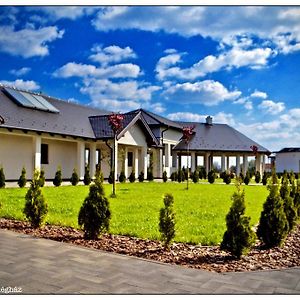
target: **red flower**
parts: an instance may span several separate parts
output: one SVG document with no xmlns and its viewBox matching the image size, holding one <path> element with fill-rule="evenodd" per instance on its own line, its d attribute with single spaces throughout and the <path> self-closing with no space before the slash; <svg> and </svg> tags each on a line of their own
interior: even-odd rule
<svg viewBox="0 0 300 300">
<path fill-rule="evenodd" d="M 258 147 L 255 145 L 253 145 L 249 147 L 252 149 L 252 150 L 255 156 L 256 154 L 257 156 L 258 151 Z"/>
<path fill-rule="evenodd" d="M 112 129 L 115 133 L 122 128 L 122 122 L 124 118 L 125 117 L 121 114 L 114 114 L 114 113 L 110 115 L 109 114 L 108 119 L 109 123 Z"/>
<path fill-rule="evenodd" d="M 182 140 L 184 140 L 187 144 L 191 138 L 193 134 L 193 129 L 194 131 L 195 126 L 186 126 L 182 128 L 183 133 Z"/>
</svg>

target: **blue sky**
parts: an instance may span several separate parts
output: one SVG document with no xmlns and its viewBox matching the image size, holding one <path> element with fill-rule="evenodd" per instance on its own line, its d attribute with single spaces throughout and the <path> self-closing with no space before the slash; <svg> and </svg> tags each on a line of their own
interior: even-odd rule
<svg viewBox="0 0 300 300">
<path fill-rule="evenodd" d="M 215 122 L 229 124 L 272 151 L 287 147 L 300 146 L 300 6 L 266 7 L 229 6 L 141 7 L 97 7 L 93 6 L 43 7 L 32 6 L 22 7 L 1 7 L 0 9 L 0 82 L 25 89 L 42 92 L 59 98 L 105 109 L 123 112 L 141 107 L 175 120 L 203 122 L 206 115 L 212 115 Z"/>
</svg>

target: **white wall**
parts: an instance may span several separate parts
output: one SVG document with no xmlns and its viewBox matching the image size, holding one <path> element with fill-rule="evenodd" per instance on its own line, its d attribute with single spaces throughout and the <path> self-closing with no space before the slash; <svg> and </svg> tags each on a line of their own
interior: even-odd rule
<svg viewBox="0 0 300 300">
<path fill-rule="evenodd" d="M 295 172 L 300 172 L 300 152 L 295 152 L 293 153 L 277 153 L 275 163 L 277 172 L 282 172 L 285 170 L 289 171 L 293 170 Z"/>
<path fill-rule="evenodd" d="M 179 131 L 173 129 L 169 129 L 163 133 L 163 135 L 164 143 L 169 142 L 174 142 L 172 143 L 177 144 L 182 136 L 182 131 L 179 130 Z"/>
<path fill-rule="evenodd" d="M 120 138 L 118 142 L 119 144 L 132 145 L 139 146 L 143 146 L 141 147 L 147 146 L 145 134 L 139 125 L 135 124 L 125 133 L 124 137 Z"/>
</svg>

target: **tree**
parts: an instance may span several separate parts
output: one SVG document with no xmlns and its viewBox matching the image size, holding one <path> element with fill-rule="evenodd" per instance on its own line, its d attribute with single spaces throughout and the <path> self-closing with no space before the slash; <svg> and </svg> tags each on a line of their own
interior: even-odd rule
<svg viewBox="0 0 300 300">
<path fill-rule="evenodd" d="M 26 187 L 25 186 L 27 181 L 26 176 L 26 171 L 25 167 L 23 167 L 21 173 L 21 174 L 18 180 L 18 184 L 20 188 Z"/>
<path fill-rule="evenodd" d="M 224 183 L 229 184 L 231 183 L 231 177 L 230 173 L 225 173 L 223 180 Z"/>
<path fill-rule="evenodd" d="M 153 181 L 154 179 L 153 173 L 151 168 L 148 168 L 147 173 L 147 180 L 149 181 Z"/>
<path fill-rule="evenodd" d="M 260 172 L 258 171 L 256 171 L 255 176 L 255 182 L 258 183 L 260 182 L 261 178 Z"/>
<path fill-rule="evenodd" d="M 284 211 L 284 204 L 279 192 L 280 185 L 276 174 L 274 168 L 272 172 L 272 177 L 270 183 L 268 184 L 268 188 L 270 192 L 263 206 L 263 210 L 261 214 L 257 231 L 257 235 L 267 248 L 273 248 L 271 247 L 281 246 L 285 239 L 288 233 L 289 227 L 285 212 Z"/>
<path fill-rule="evenodd" d="M 129 181 L 132 183 L 134 183 L 136 178 L 135 177 L 135 173 L 136 172 L 132 171 L 129 177 Z"/>
<path fill-rule="evenodd" d="M 109 224 L 111 216 L 108 199 L 105 196 L 103 185 L 103 176 L 99 168 L 97 168 L 96 171 L 94 183 L 90 185 L 89 190 L 89 195 L 85 199 L 80 209 L 78 217 L 78 224 L 83 228 L 84 232 L 84 239 L 97 239 L 99 235 L 104 232 L 109 230 Z"/>
<path fill-rule="evenodd" d="M 0 169 L 0 188 L 4 188 L 5 186 L 5 176 L 4 171 L 2 166 Z"/>
<path fill-rule="evenodd" d="M 262 184 L 265 185 L 267 184 L 268 176 L 267 172 L 265 171 L 264 171 L 262 179 Z"/>
<path fill-rule="evenodd" d="M 83 181 L 85 185 L 90 185 L 91 181 L 92 181 L 91 179 L 89 167 L 87 164 L 85 167 L 84 179 Z"/>
<path fill-rule="evenodd" d="M 41 169 L 40 173 L 39 182 L 40 180 L 39 184 L 41 188 L 42 187 L 45 185 L 45 173 L 44 169 Z"/>
<path fill-rule="evenodd" d="M 167 173 L 165 170 L 163 173 L 163 182 L 167 182 L 168 178 Z"/>
<path fill-rule="evenodd" d="M 297 216 L 298 221 L 300 218 L 300 179 L 298 179 L 297 182 L 294 198 L 294 205 Z"/>
<path fill-rule="evenodd" d="M 226 223 L 227 229 L 223 236 L 223 240 L 221 244 L 221 249 L 229 252 L 233 255 L 237 257 L 238 259 L 243 255 L 247 254 L 250 250 L 251 246 L 254 245 L 256 236 L 254 231 L 250 228 L 250 217 L 244 216 L 245 210 L 245 192 L 241 188 L 241 181 L 237 178 L 236 185 L 237 191 L 232 195 L 232 199 L 233 203 L 226 217 Z"/>
<path fill-rule="evenodd" d="M 296 212 L 294 205 L 294 201 L 292 197 L 290 195 L 291 192 L 289 184 L 290 183 L 287 175 L 286 172 L 283 176 L 282 180 L 282 184 L 280 190 L 280 195 L 283 200 L 284 207 L 284 211 L 289 225 L 289 231 L 292 231 L 296 224 L 297 215 Z"/>
<path fill-rule="evenodd" d="M 172 173 L 170 177 L 171 180 L 173 181 L 177 181 L 178 177 L 178 175 L 176 171 Z"/>
<path fill-rule="evenodd" d="M 185 176 L 184 173 L 182 169 L 179 169 L 178 171 L 178 175 L 177 179 L 178 177 L 178 182 L 183 182 L 185 180 Z"/>
<path fill-rule="evenodd" d="M 114 172 L 115 171 L 110 171 L 109 177 L 108 178 L 108 182 L 109 184 L 113 184 Z"/>
<path fill-rule="evenodd" d="M 247 186 L 249 184 L 251 180 L 249 171 L 247 171 L 245 176 L 244 178 L 244 182 Z"/>
<path fill-rule="evenodd" d="M 41 226 L 47 214 L 48 210 L 47 204 L 41 190 L 39 178 L 40 174 L 38 170 L 34 171 L 33 179 L 27 192 L 25 198 L 25 206 L 23 212 L 31 224 L 32 227 L 37 228 Z"/>
<path fill-rule="evenodd" d="M 192 175 L 193 175 L 192 178 L 192 179 L 194 183 L 198 183 L 199 181 L 199 172 L 196 170 L 195 170 Z"/>
<path fill-rule="evenodd" d="M 59 166 L 56 172 L 55 176 L 53 180 L 53 184 L 57 187 L 61 185 L 62 181 L 62 174 L 61 167 Z"/>
<path fill-rule="evenodd" d="M 175 214 L 173 209 L 174 199 L 172 194 L 165 194 L 163 199 L 164 203 L 164 208 L 161 208 L 159 218 L 159 230 L 161 234 L 161 238 L 164 244 L 165 248 L 169 249 L 169 246 L 172 240 L 175 236 Z"/>
<path fill-rule="evenodd" d="M 122 170 L 119 176 L 119 182 L 122 183 L 126 182 L 126 178 L 124 170 L 123 172 Z"/>
<path fill-rule="evenodd" d="M 79 180 L 79 176 L 78 176 L 76 168 L 75 169 L 74 167 L 73 172 L 71 176 L 70 181 L 73 186 L 76 186 L 78 184 Z"/>
<path fill-rule="evenodd" d="M 206 171 L 205 167 L 201 166 L 199 169 L 199 178 L 202 179 L 206 179 Z"/>
<path fill-rule="evenodd" d="M 208 182 L 211 184 L 213 184 L 215 180 L 215 175 L 216 177 L 215 172 L 213 169 L 209 171 L 208 174 L 207 179 L 208 177 Z"/>
<path fill-rule="evenodd" d="M 144 173 L 142 170 L 138 177 L 139 182 L 143 182 L 144 180 Z"/>
</svg>

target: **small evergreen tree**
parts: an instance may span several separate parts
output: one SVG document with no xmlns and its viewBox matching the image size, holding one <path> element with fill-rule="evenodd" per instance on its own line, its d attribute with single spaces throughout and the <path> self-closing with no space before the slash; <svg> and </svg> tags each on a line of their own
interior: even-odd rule
<svg viewBox="0 0 300 300">
<path fill-rule="evenodd" d="M 172 194 L 165 194 L 164 197 L 164 208 L 161 208 L 159 218 L 159 230 L 161 234 L 161 238 L 164 244 L 165 248 L 169 249 L 169 246 L 172 240 L 175 236 L 175 214 L 173 208 L 174 199 Z"/>
<path fill-rule="evenodd" d="M 198 183 L 199 181 L 199 174 L 198 170 L 195 170 L 192 175 L 192 179 L 194 183 Z"/>
<path fill-rule="evenodd" d="M 85 199 L 80 209 L 78 217 L 78 224 L 83 228 L 84 232 L 84 239 L 97 239 L 99 235 L 104 232 L 109 230 L 109 224 L 111 216 L 108 199 L 105 196 L 103 185 L 103 176 L 99 168 L 97 168 L 96 171 L 94 183 L 90 185 L 89 190 L 89 195 Z"/>
<path fill-rule="evenodd" d="M 129 177 L 129 181 L 132 183 L 134 183 L 136 178 L 135 177 L 135 173 L 136 172 L 132 171 Z"/>
<path fill-rule="evenodd" d="M 21 173 L 21 174 L 18 180 L 18 184 L 20 188 L 26 187 L 25 186 L 27 181 L 26 176 L 26 171 L 25 167 L 23 167 Z"/>
<path fill-rule="evenodd" d="M 258 183 L 260 182 L 261 178 L 260 172 L 258 171 L 256 171 L 255 176 L 255 182 Z"/>
<path fill-rule="evenodd" d="M 262 179 L 262 184 L 265 185 L 267 184 L 268 176 L 267 172 L 265 171 L 264 171 Z"/>
<path fill-rule="evenodd" d="M 139 182 L 143 182 L 144 180 L 144 173 L 142 170 L 138 177 Z"/>
<path fill-rule="evenodd" d="M 122 183 L 126 182 L 126 178 L 124 170 L 123 172 L 122 170 L 119 176 L 119 182 Z"/>
<path fill-rule="evenodd" d="M 147 180 L 149 181 L 153 181 L 154 179 L 154 178 L 153 174 L 152 169 L 148 169 L 147 176 Z"/>
<path fill-rule="evenodd" d="M 244 215 L 245 211 L 245 192 L 241 188 L 241 183 L 239 179 L 236 182 L 237 191 L 233 194 L 232 198 L 233 202 L 229 212 L 226 217 L 226 221 L 227 229 L 223 236 L 223 240 L 221 244 L 221 249 L 229 252 L 233 255 L 237 257 L 238 259 L 243 255 L 247 254 L 252 246 L 255 242 L 256 235 L 250 226 L 250 217 L 247 217 Z"/>
<path fill-rule="evenodd" d="M 188 180 L 188 169 L 184 167 L 182 168 L 183 176 L 183 180 L 181 181 Z"/>
<path fill-rule="evenodd" d="M 108 182 L 109 184 L 113 184 L 113 181 L 114 171 L 110 171 L 109 177 L 108 178 Z"/>
<path fill-rule="evenodd" d="M 178 172 L 178 182 L 183 182 L 185 180 L 185 176 L 182 169 L 179 169 Z"/>
<path fill-rule="evenodd" d="M 223 180 L 225 182 L 223 183 L 230 184 L 231 182 L 231 178 L 230 173 L 226 173 Z"/>
<path fill-rule="evenodd" d="M 207 175 L 206 176 L 206 171 L 205 167 L 201 166 L 199 169 L 199 178 L 202 179 L 206 179 Z"/>
<path fill-rule="evenodd" d="M 292 197 L 290 195 L 290 191 L 289 180 L 287 175 L 286 172 L 283 176 L 282 180 L 282 184 L 280 190 L 280 195 L 283 200 L 284 207 L 284 211 L 289 225 L 289 231 L 292 231 L 296 224 L 297 215 L 296 212 L 294 205 L 294 201 Z"/>
<path fill-rule="evenodd" d="M 171 180 L 173 181 L 177 181 L 178 177 L 177 172 L 176 171 L 172 173 L 170 177 Z"/>
<path fill-rule="evenodd" d="M 289 180 L 291 185 L 293 185 L 295 181 L 295 175 L 292 169 L 291 172 L 289 174 Z"/>
<path fill-rule="evenodd" d="M 249 170 L 248 172 L 247 170 L 246 175 L 244 178 L 244 182 L 247 186 L 250 182 L 250 179 L 251 181 Z"/>
<path fill-rule="evenodd" d="M 92 181 L 91 179 L 89 166 L 87 165 L 86 164 L 84 176 L 84 180 L 83 181 L 85 185 L 90 185 L 91 181 Z"/>
<path fill-rule="evenodd" d="M 56 172 L 55 176 L 53 180 L 53 184 L 57 187 L 61 185 L 62 181 L 62 172 L 60 167 L 59 166 Z"/>
<path fill-rule="evenodd" d="M 167 182 L 168 178 L 167 176 L 167 172 L 165 170 L 163 173 L 163 182 Z"/>
<path fill-rule="evenodd" d="M 25 198 L 25 206 L 23 212 L 25 216 L 29 221 L 31 223 L 32 227 L 37 228 L 41 226 L 46 216 L 48 211 L 47 204 L 41 190 L 39 177 L 40 175 L 39 171 L 35 170 L 33 177 L 33 179 L 27 192 Z"/>
<path fill-rule="evenodd" d="M 2 166 L 0 169 L 0 188 L 4 188 L 5 186 L 5 176 L 4 171 Z"/>
<path fill-rule="evenodd" d="M 294 198 L 294 205 L 297 216 L 298 221 L 300 218 L 300 179 L 298 179 L 297 182 Z"/>
<path fill-rule="evenodd" d="M 284 211 L 284 204 L 279 192 L 279 181 L 276 175 L 275 170 L 273 169 L 272 174 L 271 182 L 267 185 L 270 192 L 263 206 L 263 210 L 261 214 L 257 231 L 257 235 L 267 248 L 273 248 L 271 247 L 281 246 L 285 239 L 288 233 L 289 227 L 285 212 Z"/>
<path fill-rule="evenodd" d="M 215 172 L 213 169 L 209 171 L 208 174 L 207 179 L 208 177 L 208 182 L 211 184 L 213 184 L 215 180 Z"/>
<path fill-rule="evenodd" d="M 41 169 L 40 173 L 39 182 L 40 180 L 39 184 L 41 188 L 42 187 L 45 185 L 45 173 L 44 169 Z"/>
<path fill-rule="evenodd" d="M 244 176 L 242 172 L 239 174 L 239 177 L 243 183 L 244 180 Z"/>
<path fill-rule="evenodd" d="M 73 172 L 71 176 L 70 181 L 73 186 L 76 186 L 78 184 L 79 180 L 79 176 L 78 176 L 76 168 L 75 169 L 74 167 Z"/>
</svg>

